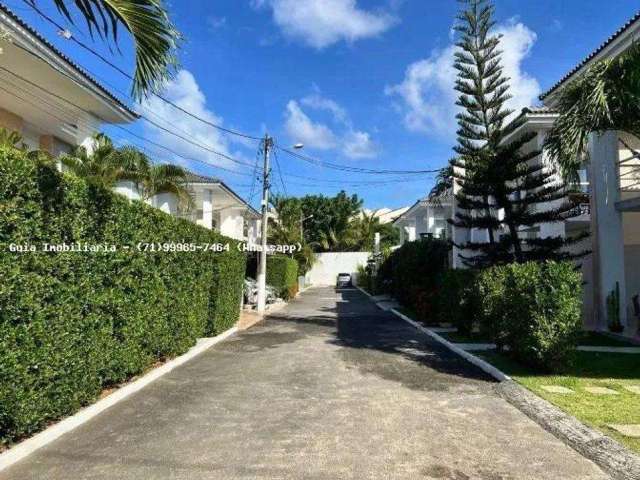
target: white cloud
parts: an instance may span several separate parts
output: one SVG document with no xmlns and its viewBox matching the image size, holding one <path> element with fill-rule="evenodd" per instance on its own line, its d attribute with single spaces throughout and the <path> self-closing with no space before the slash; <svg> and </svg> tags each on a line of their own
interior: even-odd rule
<svg viewBox="0 0 640 480">
<path fill-rule="evenodd" d="M 454 135 L 457 128 L 455 116 L 458 110 L 455 103 L 459 94 L 454 90 L 456 71 L 453 67 L 453 57 L 456 47 L 451 45 L 444 49 L 434 52 L 429 58 L 416 61 L 407 68 L 403 82 L 393 86 L 387 86 L 384 93 L 399 99 L 398 107 L 402 113 L 406 128 L 411 131 L 450 137 Z M 538 81 L 522 69 L 522 62 L 529 54 L 537 38 L 536 34 L 523 24 L 511 21 L 506 24 L 498 26 L 495 33 L 503 35 L 500 47 L 502 51 L 502 64 L 504 68 L 504 75 L 510 78 L 510 93 L 513 97 L 507 103 L 507 107 L 518 111 L 522 108 L 534 104 L 541 91 Z"/>
<path fill-rule="evenodd" d="M 379 152 L 379 148 L 372 140 L 369 133 L 360 131 L 349 131 L 346 135 L 343 141 L 343 149 L 342 147 L 343 154 L 349 158 L 356 159 L 364 159 L 375 158 Z"/>
<path fill-rule="evenodd" d="M 183 137 L 187 138 L 193 142 L 227 155 L 236 156 L 232 154 L 229 139 L 218 130 L 203 123 L 187 115 L 156 97 L 152 97 L 141 105 L 143 113 L 155 122 Z M 180 70 L 172 81 L 167 84 L 164 96 L 180 107 L 209 122 L 218 125 L 222 125 L 224 121 L 206 106 L 206 98 L 192 73 L 187 70 Z M 145 128 L 150 136 L 156 141 L 176 151 L 186 157 L 193 158 L 205 162 L 214 163 L 228 168 L 234 166 L 232 162 L 145 122 Z M 173 162 L 185 164 L 184 160 L 174 157 Z"/>
<path fill-rule="evenodd" d="M 302 143 L 308 147 L 323 150 L 329 150 L 338 149 L 345 157 L 353 159 L 365 159 L 377 157 L 379 151 L 379 147 L 368 132 L 356 130 L 346 110 L 334 100 L 324 97 L 316 86 L 314 93 L 301 99 L 300 102 L 293 100 L 289 101 L 285 114 L 285 128 L 292 141 Z M 328 112 L 333 123 L 333 128 L 320 122 L 315 122 L 303 110 L 301 105 L 318 112 Z"/>
<path fill-rule="evenodd" d="M 347 113 L 343 107 L 333 100 L 322 96 L 317 90 L 316 92 L 301 99 L 301 103 L 304 105 L 314 109 L 327 111 L 331 113 L 336 121 L 343 123 L 348 123 L 348 117 Z"/>
<path fill-rule="evenodd" d="M 337 143 L 336 134 L 327 126 L 320 123 L 314 123 L 303 111 L 295 100 L 288 101 L 285 117 L 285 128 L 289 136 L 294 139 L 296 143 L 300 142 L 311 148 L 322 150 L 328 150 L 336 147 Z"/>
<path fill-rule="evenodd" d="M 371 11 L 360 8 L 355 0 L 252 0 L 252 7 L 257 8 L 271 7 L 274 21 L 278 25 L 285 35 L 292 38 L 300 39 L 310 46 L 319 49 L 325 48 L 342 40 L 352 42 L 360 39 L 374 37 L 386 31 L 398 23 L 398 18 L 392 14 L 381 10 Z"/>
</svg>

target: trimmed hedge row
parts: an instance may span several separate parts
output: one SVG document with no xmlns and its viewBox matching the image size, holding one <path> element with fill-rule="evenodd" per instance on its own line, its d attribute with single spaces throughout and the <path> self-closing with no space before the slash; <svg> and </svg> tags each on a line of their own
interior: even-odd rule
<svg viewBox="0 0 640 480">
<path fill-rule="evenodd" d="M 104 387 L 121 382 L 143 371 L 156 361 L 183 353 L 201 336 L 212 335 L 227 329 L 237 321 L 241 297 L 245 258 L 228 239 L 184 220 L 174 218 L 148 206 L 92 186 L 73 176 L 59 174 L 54 167 L 33 161 L 17 150 L 0 148 L 0 368 L 0 444 L 5 444 L 36 432 L 50 421 L 72 413 L 95 399 Z M 230 243 L 230 252 L 138 252 L 137 242 Z M 112 252 L 10 252 L 9 244 L 41 246 L 45 242 L 49 244 L 128 245 L 131 249 Z"/>
<path fill-rule="evenodd" d="M 298 290 L 298 264 L 296 260 L 286 256 L 274 255 L 272 256 L 267 256 L 267 275 L 266 280 L 267 284 L 273 286 L 284 300 L 288 300 L 294 298 Z"/>
<path fill-rule="evenodd" d="M 570 361 L 578 341 L 581 329 L 582 277 L 572 262 L 535 262 L 497 266 L 480 271 L 447 269 L 448 245 L 440 240 L 426 239 L 405 244 L 394 252 L 380 267 L 375 280 L 377 292 L 391 293 L 402 305 L 412 310 L 417 320 L 428 324 L 451 323 L 463 334 L 469 334 L 478 328 L 502 350 L 522 363 L 547 371 L 556 371 Z"/>
<path fill-rule="evenodd" d="M 423 239 L 417 241 L 405 243 L 399 248 L 392 252 L 379 268 L 376 283 L 376 291 L 391 294 L 403 305 L 413 310 L 420 321 L 427 323 L 436 322 L 438 309 L 438 294 L 441 278 L 448 265 L 449 243 L 436 239 Z"/>
</svg>

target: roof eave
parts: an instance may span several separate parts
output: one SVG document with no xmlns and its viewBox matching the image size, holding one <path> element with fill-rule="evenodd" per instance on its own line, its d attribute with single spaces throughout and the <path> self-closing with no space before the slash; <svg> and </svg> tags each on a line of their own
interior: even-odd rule
<svg viewBox="0 0 640 480">
<path fill-rule="evenodd" d="M 567 82 L 574 78 L 595 62 L 605 58 L 614 57 L 625 51 L 636 41 L 640 40 L 640 10 L 629 20 L 595 50 L 585 58 L 554 85 L 548 90 L 539 96 L 539 99 L 545 101 L 545 104 L 554 105 L 553 100 L 555 96 Z"/>
<path fill-rule="evenodd" d="M 79 85 L 89 91 L 122 120 L 122 123 L 129 123 L 139 119 L 140 115 L 110 92 L 88 73 L 47 40 L 33 28 L 20 18 L 0 1 L 0 20 L 9 25 L 14 33 L 20 36 L 24 42 L 46 54 L 46 62 L 57 63 L 51 67 L 55 69 L 58 68 Z"/>
</svg>

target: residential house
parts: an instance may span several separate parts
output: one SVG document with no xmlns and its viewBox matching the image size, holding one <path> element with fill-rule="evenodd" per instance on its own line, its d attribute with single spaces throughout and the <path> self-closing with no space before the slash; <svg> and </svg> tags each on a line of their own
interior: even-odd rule
<svg viewBox="0 0 640 480">
<path fill-rule="evenodd" d="M 220 179 L 188 172 L 186 187 L 192 199 L 192 206 L 180 205 L 177 197 L 172 193 L 161 193 L 148 200 L 149 204 L 169 214 L 182 217 L 206 228 L 215 230 L 228 237 L 254 244 L 259 243 L 261 218 L 260 214 Z M 114 190 L 130 199 L 142 199 L 134 181 L 120 181 Z"/>
<path fill-rule="evenodd" d="M 590 225 L 593 269 L 592 287 L 593 297 L 593 326 L 599 329 L 606 329 L 608 324 L 607 297 L 618 285 L 621 299 L 620 316 L 628 335 L 638 335 L 638 319 L 635 313 L 633 298 L 640 293 L 640 183 L 640 161 L 632 152 L 640 150 L 640 139 L 616 132 L 608 132 L 601 134 L 592 134 L 589 140 L 589 161 L 587 167 L 587 176 L 590 181 L 589 194 Z M 640 11 L 582 61 L 540 98 L 548 109 L 556 107 L 560 92 L 573 79 L 579 76 L 593 63 L 603 59 L 614 58 L 627 50 L 640 39 Z"/>
<path fill-rule="evenodd" d="M 374 215 L 374 217 L 379 219 L 380 223 L 383 224 L 391 223 L 407 211 L 411 207 L 402 207 L 396 209 L 384 208 L 373 210 L 365 209 L 363 210 L 364 214 L 369 215 Z"/>
<path fill-rule="evenodd" d="M 576 248 L 590 248 L 594 253 L 581 261 L 585 284 L 584 315 L 585 325 L 589 328 L 607 330 L 607 296 L 619 286 L 621 300 L 620 315 L 628 335 L 638 335 L 638 325 L 633 298 L 640 293 L 640 161 L 632 150 L 640 149 L 640 140 L 613 132 L 601 134 L 592 134 L 589 143 L 589 159 L 579 176 L 580 182 L 566 193 L 583 199 L 578 208 L 579 215 L 560 223 L 541 224 L 520 232 L 524 236 L 543 238 L 554 236 L 566 236 L 585 231 L 590 231 L 590 242 Z M 586 71 L 588 67 L 599 60 L 616 57 L 640 39 L 640 11 L 551 88 L 541 96 L 543 106 L 524 109 L 522 113 L 527 121 L 514 135 L 529 131 L 535 131 L 539 134 L 525 147 L 542 151 L 536 161 L 546 162 L 550 168 L 554 167 L 543 148 L 546 135 L 558 115 L 556 110 L 559 94 L 568 83 Z M 486 231 L 469 231 L 455 227 L 452 232 L 455 243 L 486 240 Z M 456 268 L 462 267 L 458 249 L 454 247 L 453 263 Z M 456 215 L 454 203 L 452 215 Z"/>
<path fill-rule="evenodd" d="M 29 148 L 46 150 L 55 156 L 69 152 L 76 145 L 92 146 L 92 136 L 108 124 L 126 124 L 136 120 L 140 117 L 124 103 L 4 5 L 0 2 L 0 126 L 20 133 Z M 213 228 L 232 238 L 254 242 L 259 236 L 259 214 L 220 180 L 191 174 L 188 183 L 197 208 L 184 214 L 195 222 L 208 228 Z M 171 194 L 159 194 L 150 199 L 150 204 L 170 214 L 178 215 L 177 199 Z M 131 199 L 139 199 L 140 195 L 134 182 L 119 182 L 115 190 Z"/>
<path fill-rule="evenodd" d="M 87 144 L 93 134 L 99 131 L 104 124 L 125 124 L 137 119 L 138 115 L 95 79 L 56 48 L 0 2 L 0 126 L 20 133 L 29 147 L 48 151 L 55 156 L 70 151 L 73 146 Z"/>
<path fill-rule="evenodd" d="M 441 238 L 443 239 L 451 237 L 451 227 L 447 220 L 452 217 L 453 197 L 451 193 L 446 193 L 436 197 L 426 197 L 418 201 L 397 218 L 393 221 L 393 225 L 400 231 L 400 244 L 416 240 L 425 237 Z"/>
</svg>

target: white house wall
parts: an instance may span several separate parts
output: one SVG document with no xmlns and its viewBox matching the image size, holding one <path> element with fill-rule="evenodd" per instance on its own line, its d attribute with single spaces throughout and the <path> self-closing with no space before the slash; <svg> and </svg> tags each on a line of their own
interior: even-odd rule
<svg viewBox="0 0 640 480">
<path fill-rule="evenodd" d="M 347 273 L 351 274 L 353 280 L 357 285 L 357 274 L 359 266 L 366 266 L 368 260 L 371 254 L 370 252 L 328 252 L 316 254 L 316 260 L 312 268 L 306 275 L 306 282 L 315 285 L 335 285 L 337 281 L 337 277 L 339 273 Z"/>
</svg>

